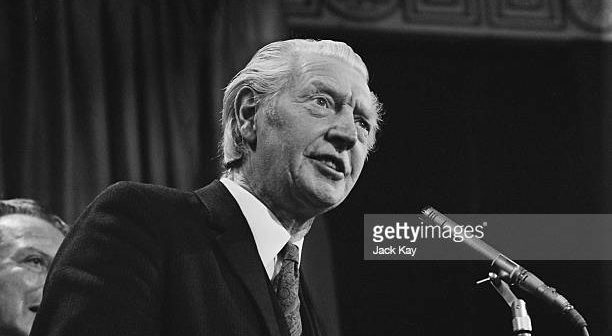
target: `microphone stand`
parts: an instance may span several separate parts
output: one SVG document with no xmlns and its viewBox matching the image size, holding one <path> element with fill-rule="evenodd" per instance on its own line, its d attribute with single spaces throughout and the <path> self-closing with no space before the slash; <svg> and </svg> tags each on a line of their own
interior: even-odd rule
<svg viewBox="0 0 612 336">
<path fill-rule="evenodd" d="M 513 334 L 517 336 L 533 336 L 532 331 L 531 320 L 527 312 L 526 304 L 524 300 L 517 298 L 508 285 L 500 279 L 498 275 L 494 273 L 490 273 L 488 278 L 477 282 L 477 285 L 488 280 L 494 288 L 506 302 L 510 308 L 512 315 Z"/>
</svg>

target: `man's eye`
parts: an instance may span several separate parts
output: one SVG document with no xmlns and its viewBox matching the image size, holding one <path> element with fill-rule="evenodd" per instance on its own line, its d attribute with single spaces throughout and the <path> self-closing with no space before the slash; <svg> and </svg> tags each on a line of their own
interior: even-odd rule
<svg viewBox="0 0 612 336">
<path fill-rule="evenodd" d="M 34 268 L 39 269 L 46 267 L 46 261 L 44 258 L 37 256 L 28 256 L 24 261 L 25 263 Z"/>
<path fill-rule="evenodd" d="M 369 123 L 362 119 L 358 118 L 354 120 L 357 125 L 368 133 L 370 132 L 371 127 Z"/>
<path fill-rule="evenodd" d="M 355 123 L 357 126 L 357 133 L 359 141 L 363 143 L 367 143 L 368 141 L 369 136 L 371 127 L 369 123 L 368 124 L 365 120 L 358 118 L 356 120 L 355 118 Z"/>
<path fill-rule="evenodd" d="M 315 98 L 315 103 L 319 106 L 324 108 L 328 108 L 329 107 L 329 103 L 328 103 L 327 99 L 326 99 L 322 97 L 319 97 Z"/>
</svg>

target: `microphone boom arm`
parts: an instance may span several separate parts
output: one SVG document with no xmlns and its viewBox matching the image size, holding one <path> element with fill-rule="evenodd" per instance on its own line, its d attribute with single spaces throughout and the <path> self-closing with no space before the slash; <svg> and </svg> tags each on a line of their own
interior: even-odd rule
<svg viewBox="0 0 612 336">
<path fill-rule="evenodd" d="M 586 329 L 587 324 L 585 320 L 568 300 L 561 295 L 553 288 L 548 286 L 540 279 L 498 251 L 482 240 L 475 237 L 465 238 L 463 242 L 491 261 L 492 272 L 502 280 L 510 285 L 514 285 L 531 294 L 544 300 L 549 303 L 566 316 L 568 317 L 571 322 L 580 328 Z M 452 220 L 436 210 L 432 207 L 426 207 L 421 212 L 425 215 L 426 219 L 439 226 L 453 228 L 459 225 Z"/>
</svg>

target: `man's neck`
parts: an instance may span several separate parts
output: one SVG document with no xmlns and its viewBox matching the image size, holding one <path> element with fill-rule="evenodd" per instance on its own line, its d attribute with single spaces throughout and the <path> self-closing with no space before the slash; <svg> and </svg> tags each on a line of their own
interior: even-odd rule
<svg viewBox="0 0 612 336">
<path fill-rule="evenodd" d="M 264 195 L 261 195 L 243 175 L 236 171 L 230 171 L 223 176 L 238 184 L 262 202 L 277 218 L 283 226 L 289 233 L 291 236 L 290 242 L 294 242 L 304 238 L 309 231 L 315 218 L 313 217 L 304 219 L 296 218 L 295 214 L 290 213 L 279 206 L 275 206 L 275 203 L 270 199 Z"/>
</svg>

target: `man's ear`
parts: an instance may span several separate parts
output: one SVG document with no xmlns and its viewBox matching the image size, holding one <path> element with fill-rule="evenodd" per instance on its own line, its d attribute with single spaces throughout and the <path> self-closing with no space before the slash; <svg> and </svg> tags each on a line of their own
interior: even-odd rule
<svg viewBox="0 0 612 336">
<path fill-rule="evenodd" d="M 236 116 L 236 120 L 240 134 L 245 142 L 254 149 L 256 144 L 256 124 L 255 115 L 257 111 L 257 107 L 256 94 L 252 88 L 246 86 L 241 88 L 237 94 L 234 103 L 234 108 Z"/>
</svg>

